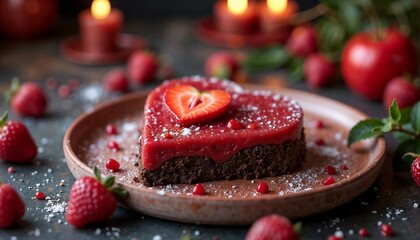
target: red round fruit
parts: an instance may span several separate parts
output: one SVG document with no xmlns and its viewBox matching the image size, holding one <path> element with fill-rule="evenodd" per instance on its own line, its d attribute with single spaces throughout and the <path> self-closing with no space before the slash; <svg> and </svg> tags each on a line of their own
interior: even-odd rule
<svg viewBox="0 0 420 240">
<path fill-rule="evenodd" d="M 367 229 L 363 228 L 361 228 L 358 233 L 359 233 L 360 236 L 364 237 L 368 237 L 370 235 Z"/>
<path fill-rule="evenodd" d="M 329 85 L 333 82 L 335 74 L 335 64 L 329 59 L 326 56 L 316 53 L 310 55 L 305 59 L 303 68 L 306 78 L 306 82 L 310 87 L 317 88 L 321 88 Z"/>
<path fill-rule="evenodd" d="M 258 128 L 256 124 L 252 123 L 251 123 L 247 125 L 247 129 L 257 129 Z"/>
<path fill-rule="evenodd" d="M 108 144 L 108 148 L 112 150 L 118 151 L 119 150 L 119 146 L 117 142 L 113 141 L 110 141 Z"/>
<path fill-rule="evenodd" d="M 313 53 L 317 52 L 318 47 L 317 46 L 317 35 L 315 30 L 313 26 L 309 25 L 303 25 L 295 28 L 292 32 L 286 44 L 286 48 L 293 54 L 298 56 L 305 57 Z"/>
<path fill-rule="evenodd" d="M 136 51 L 130 55 L 127 65 L 128 69 L 128 75 L 130 79 L 133 82 L 137 84 L 145 84 L 150 82 L 155 76 L 157 72 L 158 68 L 158 63 L 154 55 L 149 53 L 140 51 Z"/>
<path fill-rule="evenodd" d="M 419 156 L 412 162 L 410 170 L 413 178 L 417 185 L 420 186 L 420 156 Z"/>
<path fill-rule="evenodd" d="M 205 190 L 203 186 L 201 186 L 203 185 L 199 183 L 195 185 L 192 191 L 192 194 L 195 195 L 203 195 L 205 194 Z"/>
<path fill-rule="evenodd" d="M 246 235 L 245 240 L 266 240 L 270 239 L 285 240 L 294 240 L 299 239 L 295 231 L 291 222 L 285 217 L 278 215 L 272 214 L 274 215 L 270 215 L 262 217 L 255 222 L 253 224 Z"/>
<path fill-rule="evenodd" d="M 45 198 L 45 196 L 43 192 L 39 191 L 37 193 L 36 191 L 35 197 L 39 200 L 44 200 Z"/>
<path fill-rule="evenodd" d="M 109 159 L 106 163 L 106 169 L 112 172 L 116 172 L 119 171 L 120 167 L 120 163 L 114 159 L 110 158 L 112 159 Z"/>
<path fill-rule="evenodd" d="M 46 95 L 41 87 L 35 82 L 26 82 L 21 85 L 17 91 L 13 96 L 11 100 L 11 104 L 12 108 L 17 114 L 21 116 L 42 117 L 47 109 L 47 99 Z"/>
<path fill-rule="evenodd" d="M 106 126 L 106 130 L 107 134 L 111 135 L 115 135 L 117 134 L 117 130 L 115 125 L 113 124 L 109 124 Z"/>
<path fill-rule="evenodd" d="M 336 174 L 336 168 L 332 166 L 329 166 L 329 165 L 325 167 L 325 173 L 330 174 L 328 175 L 332 175 Z"/>
<path fill-rule="evenodd" d="M 265 194 L 269 192 L 269 187 L 267 183 L 263 182 L 259 183 L 256 189 L 257 192 L 261 194 Z"/>
<path fill-rule="evenodd" d="M 416 50 L 410 40 L 398 31 L 391 29 L 387 29 L 382 32 L 383 36 L 379 38 L 371 32 L 362 32 L 353 36 L 346 44 L 341 55 L 341 71 L 344 79 L 348 87 L 354 92 L 371 100 L 381 100 L 383 97 L 384 90 L 388 82 L 393 78 L 407 72 L 414 75 L 417 71 L 419 60 Z"/>
<path fill-rule="evenodd" d="M 384 93 L 383 103 L 386 110 L 388 110 L 394 98 L 395 99 L 400 109 L 411 107 L 419 101 L 420 101 L 420 85 L 417 85 L 404 77 L 400 76 L 392 79 L 386 86 Z"/>
<path fill-rule="evenodd" d="M 230 119 L 228 122 L 227 126 L 232 129 L 234 130 L 238 130 L 243 128 L 242 124 L 236 120 L 234 119 Z"/>
<path fill-rule="evenodd" d="M 391 236 L 393 235 L 393 231 L 391 226 L 388 224 L 385 223 L 381 225 L 380 228 L 381 234 L 384 236 Z"/>
<path fill-rule="evenodd" d="M 125 71 L 121 69 L 114 69 L 109 72 L 104 76 L 103 81 L 103 85 L 105 89 L 111 92 L 124 92 L 128 90 L 129 84 Z"/>
<path fill-rule="evenodd" d="M 237 72 L 239 68 L 239 64 L 236 58 L 232 53 L 225 51 L 219 51 L 213 53 L 209 56 L 207 58 L 205 62 L 204 69 L 206 75 L 208 76 L 212 76 L 217 77 L 223 79 L 228 79 L 233 80 L 234 76 Z"/>
</svg>

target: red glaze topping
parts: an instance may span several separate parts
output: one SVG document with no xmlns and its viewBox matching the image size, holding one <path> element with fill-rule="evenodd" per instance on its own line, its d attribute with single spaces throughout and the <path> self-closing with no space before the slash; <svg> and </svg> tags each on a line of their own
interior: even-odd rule
<svg viewBox="0 0 420 240">
<path fill-rule="evenodd" d="M 164 162 L 170 159 L 181 156 L 210 156 L 217 164 L 229 159 L 240 150 L 253 147 L 259 145 L 280 144 L 286 141 L 293 141 L 300 137 L 303 124 L 303 113 L 301 107 L 293 100 L 278 93 L 260 90 L 254 91 L 244 89 L 230 81 L 212 78 L 192 77 L 178 79 L 165 82 L 150 93 L 145 103 L 144 118 L 144 126 L 142 136 L 142 165 L 148 170 L 156 169 Z M 190 85 L 202 92 L 218 89 L 222 89 L 230 94 L 231 98 L 229 107 L 224 114 L 211 122 L 187 126 L 180 124 L 179 120 L 170 111 L 164 100 L 165 90 L 176 85 Z M 228 124 L 230 119 L 234 119 L 244 126 L 252 123 L 256 125 L 256 129 L 243 128 L 236 130 L 229 128 Z M 167 132 L 173 137 L 168 138 Z"/>
</svg>

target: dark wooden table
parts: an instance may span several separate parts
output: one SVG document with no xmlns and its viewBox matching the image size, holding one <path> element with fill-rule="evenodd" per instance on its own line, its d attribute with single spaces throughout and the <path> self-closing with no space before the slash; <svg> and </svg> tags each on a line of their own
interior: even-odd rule
<svg viewBox="0 0 420 240">
<path fill-rule="evenodd" d="M 105 73 L 116 66 L 89 66 L 77 65 L 66 61 L 60 56 L 59 47 L 60 43 L 67 38 L 77 34 L 77 27 L 75 21 L 61 22 L 56 31 L 49 37 L 29 42 L 22 42 L 0 39 L 0 85 L 2 92 L 6 90 L 12 77 L 16 76 L 24 81 L 33 80 L 43 85 L 50 98 L 48 113 L 43 119 L 21 119 L 29 128 L 39 147 L 38 158 L 30 165 L 16 165 L 0 162 L 0 180 L 11 184 L 18 190 L 27 206 L 27 213 L 18 226 L 7 230 L 0 230 L 0 239 L 31 239 L 35 237 L 42 239 L 96 239 L 100 238 L 115 239 L 242 239 L 250 226 L 236 227 L 228 227 L 185 224 L 158 219 L 121 208 L 106 222 L 83 229 L 76 229 L 65 222 L 65 206 L 68 200 L 70 188 L 75 179 L 71 174 L 65 162 L 62 147 L 63 136 L 70 123 L 80 114 L 92 108 L 95 104 L 118 96 L 106 94 L 102 89 L 100 82 Z M 388 148 L 384 169 L 378 180 L 363 194 L 347 204 L 319 215 L 295 220 L 303 222 L 302 235 L 303 239 L 324 239 L 338 231 L 342 231 L 346 239 L 360 238 L 357 233 L 360 228 L 367 228 L 371 234 L 371 239 L 383 238 L 380 234 L 378 224 L 382 222 L 391 223 L 395 233 L 394 238 L 407 239 L 420 239 L 420 208 L 415 208 L 420 202 L 420 188 L 415 185 L 408 172 L 397 173 L 392 170 L 392 154 L 397 144 L 391 139 L 387 138 Z M 130 21 L 125 24 L 124 32 L 143 36 L 155 49 L 164 54 L 166 61 L 174 67 L 178 76 L 203 74 L 203 62 L 207 55 L 220 48 L 208 45 L 197 40 L 193 34 L 194 21 L 187 19 L 173 19 L 162 21 Z M 369 102 L 350 93 L 345 86 L 339 84 L 331 88 L 315 91 L 316 93 L 350 105 L 374 117 L 385 117 L 385 111 L 380 103 Z M 77 79 L 80 83 L 80 88 L 67 99 L 60 98 L 56 90 L 47 90 L 46 81 L 50 77 L 56 78 L 60 84 L 65 84 L 72 79 Z M 33 198 L 38 189 L 49 195 L 50 200 L 40 201 Z M 302 83 L 289 82 L 289 87 L 313 92 Z M 251 80 L 258 83 L 265 74 L 252 74 Z M 6 172 L 9 166 L 13 166 L 17 172 L 11 175 Z M 11 118 L 18 119 L 12 112 Z M 277 71 L 268 74 L 282 74 Z M 60 181 L 64 181 L 64 186 L 60 186 Z M 191 238 L 181 238 L 189 234 Z M 150 89 L 153 85 L 143 87 Z"/>
</svg>

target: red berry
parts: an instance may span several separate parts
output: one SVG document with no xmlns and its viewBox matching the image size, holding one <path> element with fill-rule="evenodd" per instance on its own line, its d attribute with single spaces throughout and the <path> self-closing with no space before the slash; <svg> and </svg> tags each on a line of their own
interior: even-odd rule
<svg viewBox="0 0 420 240">
<path fill-rule="evenodd" d="M 114 159 L 110 158 L 112 159 L 109 159 L 106 163 L 106 169 L 112 172 L 116 172 L 119 171 L 120 167 L 120 163 Z"/>
<path fill-rule="evenodd" d="M 253 224 L 246 235 L 245 240 L 258 240 L 281 239 L 294 240 L 299 239 L 295 231 L 291 222 L 285 217 L 278 215 L 270 215 L 262 217 L 255 222 Z"/>
<path fill-rule="evenodd" d="M 341 240 L 343 239 L 339 237 L 334 235 L 330 235 L 329 237 L 328 235 L 328 240 Z"/>
<path fill-rule="evenodd" d="M 41 87 L 35 82 L 26 82 L 19 86 L 18 80 L 12 83 L 12 88 L 18 88 L 12 90 L 11 106 L 14 112 L 15 112 L 20 116 L 26 117 L 26 116 L 39 118 L 43 116 L 47 108 L 47 99 L 46 95 Z"/>
<path fill-rule="evenodd" d="M 213 53 L 209 56 L 207 58 L 205 62 L 204 70 L 206 75 L 208 76 L 212 76 L 217 77 L 223 79 L 228 79 L 233 80 L 234 76 L 237 72 L 239 68 L 239 64 L 236 58 L 232 53 L 225 51 L 219 51 Z"/>
<path fill-rule="evenodd" d="M 164 102 L 182 125 L 191 125 L 211 121 L 221 116 L 229 107 L 231 97 L 228 93 L 222 90 L 213 90 L 202 92 L 199 91 L 191 85 L 176 85 L 166 89 L 164 96 Z"/>
<path fill-rule="evenodd" d="M 234 130 L 238 130 L 243 128 L 242 124 L 238 122 L 238 121 L 234 119 L 230 119 L 228 122 L 227 126 L 232 129 Z"/>
<path fill-rule="evenodd" d="M 14 223 L 23 217 L 26 211 L 24 203 L 19 195 L 12 186 L 8 184 L 4 184 L 0 183 L 0 228 L 7 228 L 11 227 Z"/>
<path fill-rule="evenodd" d="M 0 121 L 0 159 L 6 162 L 26 163 L 32 161 L 37 155 L 37 147 L 32 137 L 27 129 L 25 125 L 18 121 L 11 121 L 7 122 L 7 113 Z"/>
<path fill-rule="evenodd" d="M 263 182 L 259 183 L 256 189 L 257 192 L 261 194 L 265 194 L 269 192 L 269 187 L 267 183 Z"/>
<path fill-rule="evenodd" d="M 416 84 L 410 79 L 403 77 L 399 76 L 392 79 L 386 86 L 384 92 L 383 103 L 386 110 L 388 110 L 393 100 L 395 99 L 400 109 L 411 107 L 415 104 L 420 101 L 420 85 Z"/>
<path fill-rule="evenodd" d="M 67 221 L 71 224 L 77 227 L 83 227 L 93 223 L 99 222 L 105 220 L 111 216 L 117 207 L 117 202 L 114 194 L 118 194 L 125 197 L 128 193 L 122 189 L 112 188 L 111 183 L 113 183 L 113 177 L 108 177 L 103 184 L 100 180 L 100 172 L 94 167 L 94 171 L 96 178 L 88 176 L 82 177 L 75 181 L 71 189 L 70 194 L 66 216 Z"/>
<path fill-rule="evenodd" d="M 247 125 L 247 128 L 250 129 L 257 129 L 258 128 L 256 124 L 252 123 L 251 123 Z"/>
<path fill-rule="evenodd" d="M 321 138 L 317 138 L 319 139 L 316 139 L 315 144 L 319 146 L 325 145 L 325 141 Z"/>
<path fill-rule="evenodd" d="M 128 68 L 128 76 L 134 83 L 139 84 L 145 84 L 150 82 L 155 77 L 158 67 L 158 63 L 154 55 L 149 53 L 140 51 L 135 51 L 137 52 L 132 53 L 128 60 L 127 66 Z"/>
<path fill-rule="evenodd" d="M 36 191 L 35 197 L 39 200 L 44 200 L 45 198 L 45 196 L 43 192 L 39 191 L 37 193 Z"/>
<path fill-rule="evenodd" d="M 393 235 L 393 231 L 391 226 L 388 224 L 385 223 L 380 226 L 381 234 L 384 236 L 391 236 Z"/>
<path fill-rule="evenodd" d="M 105 89 L 111 92 L 124 92 L 128 90 L 129 86 L 129 82 L 126 76 L 126 74 L 124 70 L 120 69 L 114 69 L 109 72 L 104 76 L 103 81 L 103 85 Z"/>
<path fill-rule="evenodd" d="M 316 120 L 315 122 L 315 126 L 317 129 L 321 129 L 325 127 L 323 121 L 321 120 Z"/>
<path fill-rule="evenodd" d="M 336 174 L 336 168 L 331 166 L 326 166 L 325 169 L 325 173 L 330 174 L 328 175 L 332 175 Z"/>
<path fill-rule="evenodd" d="M 303 68 L 306 78 L 306 82 L 310 87 L 317 88 L 321 88 L 329 85 L 333 82 L 336 70 L 335 64 L 329 59 L 325 56 L 316 53 L 312 54 L 305 59 Z"/>
<path fill-rule="evenodd" d="M 203 186 L 201 186 L 203 185 L 199 183 L 195 185 L 192 191 L 192 194 L 195 195 L 203 195 L 205 194 L 205 190 Z"/>
<path fill-rule="evenodd" d="M 66 85 L 61 85 L 60 87 L 59 85 L 58 91 L 59 95 L 61 98 L 65 98 L 69 97 L 70 93 L 71 93 L 70 88 Z"/>
<path fill-rule="evenodd" d="M 303 25 L 295 28 L 292 32 L 286 44 L 286 48 L 293 54 L 298 56 L 305 57 L 311 54 L 316 52 L 318 48 L 317 45 L 317 35 L 315 29 L 310 25 Z"/>
<path fill-rule="evenodd" d="M 348 167 L 346 165 L 342 165 L 341 168 L 343 170 L 348 170 Z"/>
<path fill-rule="evenodd" d="M 110 141 L 108 144 L 108 148 L 111 150 L 119 151 L 118 150 L 120 149 L 118 143 L 114 141 Z"/>
<path fill-rule="evenodd" d="M 363 237 L 368 237 L 370 235 L 367 229 L 363 228 L 362 227 L 359 231 L 359 235 Z"/>
<path fill-rule="evenodd" d="M 13 167 L 9 167 L 8 170 L 9 175 L 10 174 L 14 173 L 14 171 L 15 171 Z"/>
<path fill-rule="evenodd" d="M 117 130 L 115 125 L 113 124 L 109 124 L 106 126 L 106 130 L 107 134 L 111 135 L 115 135 L 117 134 Z"/>
<path fill-rule="evenodd" d="M 165 132 L 164 135 L 165 138 L 168 139 L 172 139 L 173 137 L 171 133 L 167 132 Z"/>
<path fill-rule="evenodd" d="M 323 181 L 323 185 L 330 185 L 336 182 L 335 181 L 335 180 L 333 176 L 330 176 Z"/>
<path fill-rule="evenodd" d="M 412 162 L 410 170 L 411 172 L 411 174 L 414 180 L 417 184 L 419 187 L 420 185 L 420 156 L 419 156 Z"/>
</svg>

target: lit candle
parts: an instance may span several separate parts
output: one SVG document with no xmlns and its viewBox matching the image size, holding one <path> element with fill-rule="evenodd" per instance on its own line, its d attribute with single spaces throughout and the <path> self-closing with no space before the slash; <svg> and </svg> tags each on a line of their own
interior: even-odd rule
<svg viewBox="0 0 420 240">
<path fill-rule="evenodd" d="M 290 20 L 298 10 L 298 5 L 293 1 L 288 2 L 287 0 L 266 0 L 266 3 L 261 4 L 260 11 L 260 17 L 261 29 L 266 32 L 274 32 L 278 31 L 286 26 L 290 26 Z"/>
<path fill-rule="evenodd" d="M 117 50 L 117 40 L 121 27 L 123 19 L 123 15 L 122 12 L 116 9 L 112 9 L 108 0 L 94 0 L 91 6 L 91 10 L 87 9 L 81 12 L 79 16 L 79 22 L 81 34 L 81 44 L 83 51 L 90 52 L 100 53 L 113 52 Z"/>
<path fill-rule="evenodd" d="M 219 30 L 224 32 L 241 34 L 248 33 L 255 31 L 258 24 L 258 19 L 257 6 L 252 1 L 244 0 L 220 0 L 215 4 L 214 11 L 215 19 L 217 26 Z"/>
</svg>

